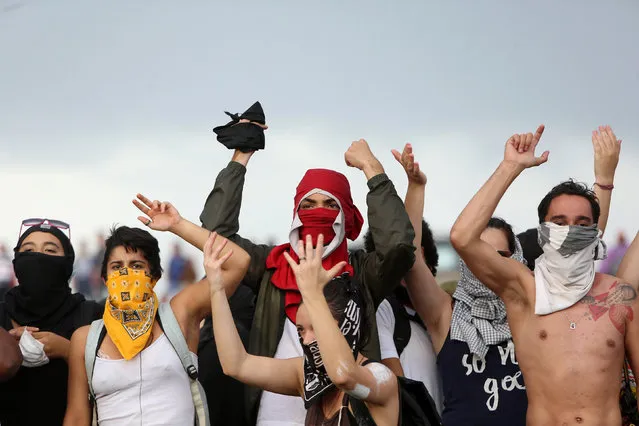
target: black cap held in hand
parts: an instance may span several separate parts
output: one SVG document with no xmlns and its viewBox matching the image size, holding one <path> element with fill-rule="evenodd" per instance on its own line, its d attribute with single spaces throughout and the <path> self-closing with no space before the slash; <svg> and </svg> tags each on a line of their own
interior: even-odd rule
<svg viewBox="0 0 639 426">
<path fill-rule="evenodd" d="M 256 123 L 265 124 L 265 117 L 264 112 L 260 103 L 256 102 L 243 113 L 241 115 L 224 112 L 231 117 L 232 121 L 222 126 L 215 127 L 213 130 L 217 135 L 217 140 L 229 149 L 238 149 L 244 152 L 252 152 L 260 149 L 264 149 L 265 144 L 264 129 L 257 125 L 252 123 L 239 123 L 242 118 Z"/>
</svg>

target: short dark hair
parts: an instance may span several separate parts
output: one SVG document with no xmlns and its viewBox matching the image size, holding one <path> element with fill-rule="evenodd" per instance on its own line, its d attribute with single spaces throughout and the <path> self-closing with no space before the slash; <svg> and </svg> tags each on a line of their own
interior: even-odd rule
<svg viewBox="0 0 639 426">
<path fill-rule="evenodd" d="M 368 343 L 371 333 L 371 319 L 375 314 L 372 303 L 366 296 L 365 291 L 359 281 L 347 276 L 339 276 L 327 283 L 323 290 L 329 309 L 334 319 L 340 324 L 342 323 L 349 300 L 357 297 L 361 304 L 360 309 L 360 336 L 356 348 L 359 352 Z"/>
<path fill-rule="evenodd" d="M 572 179 L 562 182 L 551 189 L 541 201 L 538 207 L 538 215 L 539 223 L 543 223 L 548 213 L 549 207 L 553 199 L 561 195 L 574 195 L 583 197 L 587 199 L 591 206 L 592 214 L 594 223 L 598 223 L 600 215 L 600 209 L 599 202 L 594 191 L 589 188 L 585 183 L 577 182 Z"/>
<path fill-rule="evenodd" d="M 428 266 L 434 276 L 436 277 L 439 258 L 437 247 L 435 243 L 432 231 L 428 223 L 424 220 L 422 220 L 422 234 L 421 245 L 423 252 L 426 265 Z M 370 228 L 369 228 L 364 237 L 364 245 L 365 251 L 369 253 L 375 251 L 375 246 Z"/>
<path fill-rule="evenodd" d="M 107 263 L 111 253 L 116 247 L 123 246 L 127 252 L 132 252 L 139 251 L 149 264 L 151 277 L 156 281 L 160 279 L 162 275 L 162 269 L 160 259 L 160 251 L 157 239 L 151 235 L 148 231 L 138 228 L 131 228 L 124 225 L 119 227 L 113 227 L 110 232 L 110 236 L 105 240 L 105 251 L 102 263 L 101 276 L 106 282 L 107 276 Z"/>
<path fill-rule="evenodd" d="M 515 253 L 516 249 L 515 235 L 513 231 L 512 226 L 503 219 L 498 217 L 490 218 L 486 227 L 487 228 L 497 229 L 502 231 L 506 234 L 507 242 L 508 240 L 509 251 L 513 254 Z"/>
</svg>

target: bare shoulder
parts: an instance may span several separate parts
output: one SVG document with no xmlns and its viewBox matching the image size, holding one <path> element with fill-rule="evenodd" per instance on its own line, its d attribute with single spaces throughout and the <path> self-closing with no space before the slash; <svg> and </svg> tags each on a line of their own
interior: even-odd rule
<svg viewBox="0 0 639 426">
<path fill-rule="evenodd" d="M 612 275 L 600 273 L 596 273 L 594 282 L 591 290 L 586 297 L 590 296 L 593 297 L 604 294 L 609 295 L 615 295 L 621 299 L 618 301 L 629 302 L 634 302 L 637 300 L 638 290 L 635 286 L 625 282 L 619 278 Z"/>
<path fill-rule="evenodd" d="M 90 325 L 86 325 L 76 329 L 72 335 L 71 341 L 78 341 L 86 343 L 86 342 L 90 328 Z"/>
</svg>

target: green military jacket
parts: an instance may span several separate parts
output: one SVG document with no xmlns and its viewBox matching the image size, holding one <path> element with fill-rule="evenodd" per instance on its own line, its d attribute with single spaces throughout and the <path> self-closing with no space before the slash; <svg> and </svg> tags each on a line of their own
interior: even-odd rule
<svg viewBox="0 0 639 426">
<path fill-rule="evenodd" d="M 285 325 L 284 292 L 270 283 L 273 271 L 266 268 L 266 258 L 274 246 L 254 243 L 238 235 L 239 219 L 246 168 L 238 162 L 231 161 L 228 166 L 219 173 L 212 191 L 207 199 L 200 219 L 204 227 L 229 239 L 247 251 L 251 257 L 250 266 L 242 283 L 252 288 L 257 296 L 254 318 L 250 336 L 248 352 L 255 355 L 271 357 L 275 355 Z M 414 231 L 402 201 L 386 174 L 379 174 L 368 181 L 369 192 L 367 196 L 368 222 L 375 244 L 376 252 L 368 253 L 362 250 L 351 252 L 349 262 L 353 266 L 356 277 L 368 291 L 366 295 L 375 308 L 391 293 L 412 266 L 415 260 Z M 361 352 L 370 359 L 380 359 L 378 336 L 374 310 L 368 318 L 371 326 L 369 342 Z M 261 389 L 247 388 L 247 405 L 250 424 L 255 424 L 261 393 Z"/>
</svg>

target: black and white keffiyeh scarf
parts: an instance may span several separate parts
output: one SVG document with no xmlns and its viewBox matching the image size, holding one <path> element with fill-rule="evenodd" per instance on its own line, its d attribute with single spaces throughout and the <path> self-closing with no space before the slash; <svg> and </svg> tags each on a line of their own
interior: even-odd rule
<svg viewBox="0 0 639 426">
<path fill-rule="evenodd" d="M 460 268 L 461 276 L 453 297 L 455 301 L 452 315 L 450 339 L 466 342 L 473 354 L 484 357 L 488 351 L 488 346 L 499 344 L 511 339 L 512 335 L 507 321 L 505 304 L 497 295 L 478 280 L 472 273 L 464 262 L 460 259 Z M 525 265 L 520 241 L 515 237 L 515 252 L 510 257 Z"/>
</svg>

